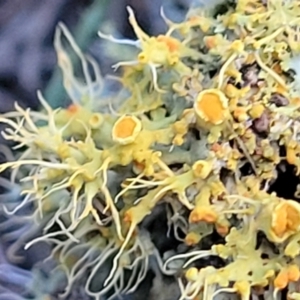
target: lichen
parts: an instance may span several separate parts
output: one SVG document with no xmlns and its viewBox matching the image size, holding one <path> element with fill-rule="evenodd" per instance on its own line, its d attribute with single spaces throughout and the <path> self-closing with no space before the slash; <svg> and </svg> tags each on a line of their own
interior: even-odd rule
<svg viewBox="0 0 300 300">
<path fill-rule="evenodd" d="M 284 170 L 290 168 L 298 182 L 300 170 L 300 135 L 299 76 L 292 62 L 299 55 L 300 1 L 237 0 L 224 2 L 222 10 L 193 6 L 183 22 L 175 23 L 162 14 L 168 28 L 165 34 L 151 37 L 139 27 L 132 9 L 128 7 L 129 21 L 137 37 L 135 41 L 119 40 L 102 33 L 98 35 L 114 42 L 139 48 L 139 54 L 130 61 L 118 63 L 114 68 L 121 68 L 123 72 L 118 79 L 122 86 L 109 101 L 101 92 L 105 81 L 93 59 L 81 53 L 64 25 L 58 27 L 55 38 L 58 61 L 64 76 L 64 84 L 72 101 L 68 107 L 53 110 L 39 91 L 42 108 L 38 113 L 16 105 L 15 110 L 1 115 L 0 122 L 8 125 L 2 135 L 8 140 L 14 142 L 17 160 L 0 164 L 0 171 L 12 170 L 11 181 L 19 181 L 24 202 L 9 207 L 5 213 L 14 214 L 29 201 L 34 205 L 34 216 L 43 228 L 43 234 L 27 242 L 26 249 L 43 240 L 53 245 L 51 257 L 66 274 L 67 284 L 63 297 L 67 296 L 77 283 L 83 284 L 86 294 L 97 299 L 112 299 L 117 295 L 134 292 L 145 278 L 151 268 L 166 275 L 177 277 L 182 299 L 213 299 L 222 293 L 233 293 L 246 300 L 254 296 L 276 299 L 287 294 L 288 299 L 299 299 L 300 211 L 298 189 L 281 194 L 276 188 Z M 163 207 L 168 229 L 167 233 L 159 232 L 161 241 L 171 232 L 181 246 L 166 254 L 152 238 L 152 227 L 147 225 L 157 207 Z M 75 77 L 70 60 L 61 40 L 63 35 L 78 54 L 84 67 L 84 82 Z M 89 63 L 97 76 L 94 81 L 89 73 Z M 221 265 L 215 264 L 214 259 L 221 261 Z M 159 217 L 155 222 L 163 222 Z"/>
</svg>

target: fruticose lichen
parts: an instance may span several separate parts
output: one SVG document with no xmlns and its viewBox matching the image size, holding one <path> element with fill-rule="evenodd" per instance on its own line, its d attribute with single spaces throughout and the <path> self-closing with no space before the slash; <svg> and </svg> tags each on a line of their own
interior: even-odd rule
<svg viewBox="0 0 300 300">
<path fill-rule="evenodd" d="M 64 85 L 73 103 L 66 108 L 52 109 L 39 91 L 38 96 L 43 108 L 38 113 L 16 105 L 16 110 L 0 115 L 0 121 L 8 125 L 2 136 L 15 144 L 17 159 L 0 165 L 0 172 L 12 168 L 11 181 L 19 179 L 24 199 L 21 205 L 10 209 L 15 212 L 28 202 L 34 203 L 35 216 L 43 226 L 43 235 L 26 243 L 26 249 L 43 240 L 53 245 L 51 257 L 66 274 L 67 283 L 63 296 L 67 296 L 75 286 L 82 285 L 86 294 L 97 299 L 109 299 L 135 291 L 153 266 L 153 257 L 162 274 L 177 277 L 182 299 L 216 299 L 219 294 L 234 293 L 246 300 L 252 296 L 267 299 L 300 299 L 300 210 L 298 186 L 290 198 L 276 191 L 279 175 L 292 165 L 296 179 L 300 173 L 300 89 L 298 68 L 292 69 L 300 52 L 300 0 L 235 0 L 209 10 L 194 5 L 182 23 L 175 23 L 161 13 L 168 27 L 167 33 L 151 37 L 141 29 L 131 8 L 128 8 L 129 20 L 137 37 L 137 41 L 119 40 L 100 32 L 101 37 L 138 48 L 140 52 L 132 60 L 118 63 L 115 67 L 123 70 L 118 82 L 123 86 L 111 96 L 105 94 L 105 83 L 94 60 L 80 51 L 63 24 L 58 26 L 55 38 L 58 61 L 64 76 Z M 164 206 L 169 229 L 181 245 L 166 253 L 158 251 L 150 229 L 145 224 L 158 206 Z M 68 41 L 81 60 L 84 79 L 76 78 L 67 52 L 63 46 L 62 38 Z M 212 263 L 218 258 L 221 264 Z"/>
</svg>

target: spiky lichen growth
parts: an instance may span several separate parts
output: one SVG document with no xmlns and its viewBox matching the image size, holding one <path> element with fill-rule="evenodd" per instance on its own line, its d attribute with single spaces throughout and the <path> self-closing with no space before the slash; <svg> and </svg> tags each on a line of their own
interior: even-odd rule
<svg viewBox="0 0 300 300">
<path fill-rule="evenodd" d="M 130 7 L 129 20 L 137 36 L 137 41 L 119 40 L 100 32 L 100 36 L 112 41 L 137 47 L 141 50 L 132 61 L 118 63 L 116 67 L 123 67 L 123 76 L 118 79 L 123 89 L 107 100 L 103 91 L 104 82 L 94 61 L 82 54 L 63 25 L 58 26 L 55 39 L 58 61 L 64 75 L 64 83 L 73 103 L 68 107 L 53 111 L 41 94 L 37 94 L 44 108 L 40 113 L 22 109 L 16 104 L 16 111 L 0 116 L 0 121 L 9 125 L 2 135 L 22 149 L 19 159 L 0 165 L 0 172 L 12 167 L 14 174 L 22 172 L 23 193 L 28 201 L 34 202 L 36 211 L 47 220 L 43 235 L 29 242 L 26 247 L 43 240 L 55 243 L 52 255 L 66 271 L 68 282 L 64 295 L 67 295 L 77 282 L 84 282 L 85 293 L 98 299 L 112 299 L 117 295 L 135 291 L 153 265 L 151 257 L 155 257 L 161 272 L 178 277 L 181 294 L 180 299 L 214 299 L 220 293 L 234 293 L 246 300 L 255 295 L 274 299 L 287 294 L 289 299 L 299 299 L 300 223 L 299 185 L 292 198 L 291 193 L 279 193 L 278 182 L 282 170 L 292 166 L 297 179 L 300 171 L 300 87 L 298 70 L 293 68 L 294 60 L 299 57 L 300 1 L 263 0 L 237 0 L 224 2 L 222 10 L 214 9 L 206 11 L 201 7 L 192 7 L 183 23 L 175 23 L 163 16 L 169 28 L 165 34 L 150 38 L 139 26 Z M 178 242 L 187 245 L 183 253 L 174 247 L 172 256 L 166 259 L 169 253 L 160 253 L 149 236 L 149 228 L 145 224 L 154 215 L 154 210 L 164 203 L 168 225 Z M 62 35 L 68 40 L 81 59 L 84 72 L 84 83 L 75 77 L 68 55 L 62 46 Z M 89 64 L 94 68 L 95 80 L 89 73 Z M 206 264 L 198 262 L 207 257 Z"/>
</svg>

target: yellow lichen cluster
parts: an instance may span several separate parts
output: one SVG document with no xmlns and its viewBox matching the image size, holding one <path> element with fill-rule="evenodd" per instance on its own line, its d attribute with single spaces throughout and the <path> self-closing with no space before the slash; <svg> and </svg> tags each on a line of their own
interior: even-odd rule
<svg viewBox="0 0 300 300">
<path fill-rule="evenodd" d="M 293 198 L 277 193 L 276 186 L 279 175 L 286 167 L 292 167 L 295 178 L 300 176 L 300 90 L 298 69 L 291 73 L 293 58 L 299 56 L 300 1 L 263 0 L 237 0 L 224 3 L 223 11 L 206 11 L 199 7 L 190 10 L 185 21 L 176 24 L 162 15 L 169 28 L 167 32 L 156 37 L 149 37 L 137 24 L 133 11 L 129 9 L 129 19 L 138 40 L 129 44 L 139 48 L 141 52 L 129 62 L 121 62 L 116 66 L 124 68 L 120 80 L 124 93 L 117 93 L 118 103 L 112 114 L 108 112 L 111 106 L 101 108 L 91 91 L 96 83 L 87 81 L 86 86 L 80 86 L 82 100 L 89 94 L 89 102 L 78 100 L 66 108 L 53 111 L 39 92 L 43 109 L 40 113 L 22 109 L 16 104 L 16 111 L 0 115 L 0 121 L 8 125 L 3 136 L 24 150 L 18 160 L 0 165 L 0 172 L 12 167 L 14 174 L 20 169 L 27 169 L 23 192 L 34 200 L 42 218 L 46 216 L 50 219 L 43 236 L 30 242 L 27 247 L 41 240 L 51 240 L 64 233 L 68 238 L 64 245 L 58 238 L 54 253 L 58 253 L 58 261 L 69 270 L 69 282 L 66 294 L 70 291 L 73 282 L 87 270 L 80 272 L 77 267 L 84 261 L 88 265 L 95 264 L 89 274 L 85 289 L 88 294 L 97 298 L 108 293 L 111 289 L 120 294 L 134 291 L 147 274 L 150 256 L 155 255 L 162 273 L 178 275 L 181 299 L 212 299 L 220 293 L 236 293 L 243 299 L 250 299 L 250 295 L 276 298 L 284 289 L 290 300 L 300 296 L 299 286 L 300 242 L 300 205 L 297 201 L 299 191 L 295 189 Z M 167 207 L 168 226 L 175 231 L 175 237 L 189 248 L 185 253 L 177 254 L 164 261 L 145 232 L 144 221 L 154 215 L 153 210 L 164 203 Z M 69 61 L 59 40 L 63 31 L 68 38 L 68 31 L 64 27 L 57 29 L 56 46 L 69 93 L 73 95 L 72 87 L 79 80 L 71 79 Z M 96 292 L 90 288 L 107 256 L 113 258 L 112 266 L 101 288 Z M 92 253 L 101 253 L 100 257 L 74 255 L 71 264 L 64 255 L 70 245 L 82 245 Z M 54 197 L 61 197 L 60 209 L 50 204 Z M 132 277 L 124 284 L 122 275 L 132 269 Z M 195 265 L 206 256 L 209 262 L 203 268 Z M 223 262 L 219 268 L 213 263 L 216 256 Z M 115 42 L 126 43 L 105 35 L 99 35 Z M 50 229 L 54 223 L 61 229 L 55 232 Z M 173 270 L 171 266 L 177 260 L 181 261 Z M 95 229 L 98 235 L 87 235 Z M 82 54 L 81 59 L 91 64 Z"/>
</svg>

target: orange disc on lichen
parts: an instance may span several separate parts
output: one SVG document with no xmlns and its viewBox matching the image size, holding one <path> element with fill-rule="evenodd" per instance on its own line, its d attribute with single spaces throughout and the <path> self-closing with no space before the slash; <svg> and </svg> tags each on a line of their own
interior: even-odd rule
<svg viewBox="0 0 300 300">
<path fill-rule="evenodd" d="M 72 104 L 68 106 L 67 111 L 72 114 L 73 114 L 77 113 L 80 109 L 80 106 L 75 104 Z"/>
<path fill-rule="evenodd" d="M 300 276 L 300 274 L 299 267 L 297 265 L 293 264 L 294 265 L 290 265 L 287 270 L 288 272 L 288 277 L 289 281 L 295 282 L 299 280 Z"/>
<path fill-rule="evenodd" d="M 297 162 L 297 154 L 294 148 L 288 147 L 286 149 L 286 158 L 287 162 L 291 165 L 295 165 Z"/>
<path fill-rule="evenodd" d="M 122 139 L 130 137 L 133 134 L 136 127 L 136 122 L 130 117 L 126 117 L 119 121 L 115 128 L 115 132 L 117 137 Z"/>
<path fill-rule="evenodd" d="M 214 152 L 218 152 L 222 150 L 222 148 L 220 144 L 218 143 L 213 143 L 210 148 L 210 150 Z"/>
<path fill-rule="evenodd" d="M 215 223 L 217 220 L 218 216 L 216 212 L 210 207 L 195 207 L 191 212 L 189 218 L 189 223 L 197 223 L 203 221 L 209 223 Z"/>
<path fill-rule="evenodd" d="M 168 48 L 170 52 L 174 52 L 179 50 L 180 44 L 180 42 L 176 39 L 169 36 L 161 35 L 160 34 L 157 38 L 157 41 L 165 43 Z"/>
<path fill-rule="evenodd" d="M 287 270 L 281 270 L 277 276 L 276 277 L 274 281 L 274 284 L 275 288 L 279 289 L 280 290 L 285 288 L 288 284 L 288 274 Z"/>
<path fill-rule="evenodd" d="M 191 246 L 193 246 L 197 244 L 201 239 L 201 235 L 197 234 L 199 233 L 192 232 L 190 232 L 186 235 L 185 240 L 186 245 Z"/>
<path fill-rule="evenodd" d="M 224 237 L 229 233 L 229 229 L 230 229 L 227 225 L 223 225 L 217 224 L 216 223 L 215 228 L 218 234 L 222 236 L 223 237 Z"/>
<path fill-rule="evenodd" d="M 300 227 L 300 208 L 299 204 L 291 200 L 287 200 L 282 202 L 275 208 L 272 218 L 272 229 L 275 234 L 279 237 L 283 237 L 285 235 L 289 233 L 296 232 Z"/>
<path fill-rule="evenodd" d="M 287 205 L 286 209 L 287 213 L 287 228 L 293 231 L 297 231 L 300 224 L 300 214 L 299 210 L 295 207 L 291 205 Z"/>
<path fill-rule="evenodd" d="M 216 37 L 217 36 L 208 36 L 204 38 L 204 41 L 205 45 L 208 49 L 212 49 L 212 48 L 216 47 L 218 40 Z"/>
<path fill-rule="evenodd" d="M 228 100 L 224 94 L 220 91 L 215 89 L 211 89 L 209 90 L 205 90 L 200 93 L 195 101 L 194 108 L 198 117 L 205 121 L 215 125 L 222 123 L 225 119 L 227 115 L 228 105 Z"/>
<path fill-rule="evenodd" d="M 275 209 L 272 220 L 272 228 L 274 232 L 278 237 L 282 237 L 285 232 L 286 232 L 287 226 L 287 217 L 286 204 L 284 203 L 280 203 Z"/>
<path fill-rule="evenodd" d="M 127 210 L 124 214 L 123 221 L 126 223 L 131 223 L 132 221 L 132 210 L 128 209 L 130 210 Z"/>
<path fill-rule="evenodd" d="M 133 116 L 130 116 L 127 115 L 123 116 L 117 120 L 113 127 L 112 134 L 113 140 L 121 144 L 128 144 L 133 142 L 139 133 L 141 131 L 142 127 L 141 121 L 137 118 Z"/>
</svg>

